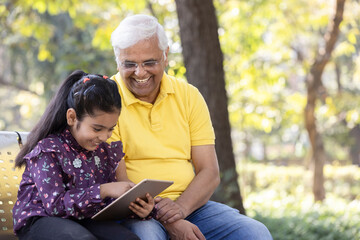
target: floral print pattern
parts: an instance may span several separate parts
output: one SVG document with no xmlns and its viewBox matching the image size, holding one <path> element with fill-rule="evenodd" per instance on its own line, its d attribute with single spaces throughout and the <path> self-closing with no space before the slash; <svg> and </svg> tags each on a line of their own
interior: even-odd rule
<svg viewBox="0 0 360 240">
<path fill-rule="evenodd" d="M 60 134 L 51 135 L 40 141 L 31 152 L 24 157 L 26 160 L 26 165 L 19 188 L 18 197 L 13 209 L 13 220 L 15 233 L 26 224 L 26 220 L 33 216 L 55 216 L 65 218 L 72 218 L 79 219 L 88 218 L 92 216 L 102 208 L 111 202 L 111 199 L 102 200 L 100 197 L 100 184 L 116 181 L 115 172 L 117 166 L 123 155 L 121 141 L 114 142 L 110 145 L 106 143 L 101 143 L 95 151 L 88 151 L 80 146 L 73 137 L 68 129 Z"/>
<path fill-rule="evenodd" d="M 81 168 L 82 163 L 80 159 L 78 158 L 76 158 L 73 162 L 73 166 L 76 168 Z"/>
</svg>

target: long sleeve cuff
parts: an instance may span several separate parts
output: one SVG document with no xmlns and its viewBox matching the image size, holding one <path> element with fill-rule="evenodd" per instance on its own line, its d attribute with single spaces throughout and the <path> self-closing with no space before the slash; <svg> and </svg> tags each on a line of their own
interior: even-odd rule
<svg viewBox="0 0 360 240">
<path fill-rule="evenodd" d="M 156 219 L 157 213 L 157 209 L 156 204 L 150 213 L 146 218 L 147 219 L 151 219 L 152 218 Z"/>
<path fill-rule="evenodd" d="M 98 203 L 102 202 L 102 200 L 100 196 L 100 184 L 96 184 L 92 186 L 89 189 L 89 195 L 93 203 Z"/>
</svg>

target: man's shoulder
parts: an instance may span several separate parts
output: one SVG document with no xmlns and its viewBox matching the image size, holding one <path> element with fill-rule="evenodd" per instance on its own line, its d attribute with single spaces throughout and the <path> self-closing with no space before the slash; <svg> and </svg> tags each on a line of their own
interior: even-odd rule
<svg viewBox="0 0 360 240">
<path fill-rule="evenodd" d="M 110 79 L 115 81 L 117 84 L 119 88 L 120 86 L 121 77 L 119 72 L 117 72 L 117 73 L 111 76 Z"/>
<path fill-rule="evenodd" d="M 172 76 L 166 75 L 166 76 L 168 80 L 174 88 L 175 92 L 179 92 L 180 91 L 183 93 L 195 92 L 199 92 L 197 88 L 193 85 L 190 83 L 185 80 L 187 79 L 179 78 Z"/>
<path fill-rule="evenodd" d="M 180 86 L 186 86 L 186 87 L 192 84 L 188 83 L 186 79 L 173 76 L 166 74 L 166 78 L 172 83 Z"/>
</svg>

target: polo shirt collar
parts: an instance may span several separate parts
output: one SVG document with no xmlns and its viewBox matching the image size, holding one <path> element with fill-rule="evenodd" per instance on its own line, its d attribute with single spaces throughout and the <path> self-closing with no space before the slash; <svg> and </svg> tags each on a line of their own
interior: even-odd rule
<svg viewBox="0 0 360 240">
<path fill-rule="evenodd" d="M 128 106 L 135 103 L 145 103 L 145 102 L 138 99 L 129 91 L 121 77 L 120 73 L 118 72 L 115 76 L 115 80 L 117 81 L 119 86 L 122 93 L 122 100 L 126 107 L 127 106 Z M 159 95 L 155 101 L 155 103 L 160 101 L 170 94 L 174 94 L 175 92 L 173 85 L 166 73 L 164 72 L 161 82 Z"/>
</svg>

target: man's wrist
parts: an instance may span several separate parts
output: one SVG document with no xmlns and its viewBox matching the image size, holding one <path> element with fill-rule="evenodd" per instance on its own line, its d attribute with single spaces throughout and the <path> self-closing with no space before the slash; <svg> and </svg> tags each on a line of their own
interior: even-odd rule
<svg viewBox="0 0 360 240">
<path fill-rule="evenodd" d="M 181 203 L 181 201 L 175 201 L 180 207 L 180 212 L 181 216 L 180 217 L 181 219 L 185 219 L 187 216 L 191 214 L 191 212 L 189 212 L 188 208 L 185 207 L 184 204 Z"/>
</svg>

